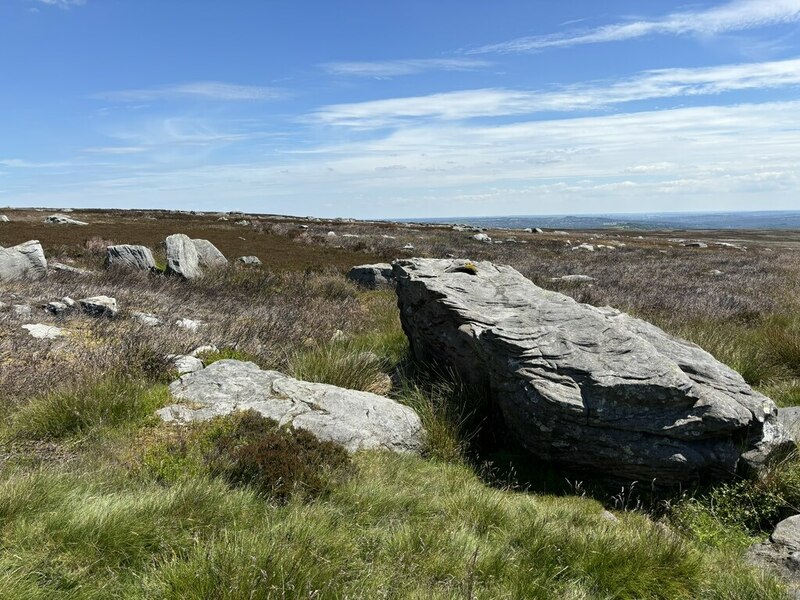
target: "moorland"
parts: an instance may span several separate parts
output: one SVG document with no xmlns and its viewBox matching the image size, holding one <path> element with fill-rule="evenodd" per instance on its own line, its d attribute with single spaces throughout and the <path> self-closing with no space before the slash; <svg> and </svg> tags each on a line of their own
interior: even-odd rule
<svg viewBox="0 0 800 600">
<path fill-rule="evenodd" d="M 458 257 L 511 265 L 536 284 L 593 305 L 617 307 L 702 346 L 780 406 L 800 406 L 800 230 L 566 231 L 486 230 L 491 242 L 474 240 L 473 231 L 443 225 L 160 211 L 76 210 L 70 215 L 90 224 L 82 226 L 44 224 L 45 211 L 9 209 L 0 225 L 0 247 L 40 239 L 48 260 L 94 271 L 91 277 L 60 271 L 38 281 L 0 282 L 0 435 L 0 598 L 35 598 L 777 598 L 787 597 L 780 580 L 743 560 L 747 547 L 765 538 L 779 520 L 800 512 L 800 464 L 790 455 L 753 478 L 695 486 L 655 497 L 628 485 L 612 490 L 531 460 L 487 435 L 479 397 L 453 375 L 413 362 L 392 289 L 363 289 L 345 277 L 351 266 L 410 257 Z M 200 346 L 214 346 L 200 356 L 206 365 L 225 358 L 244 359 L 301 379 L 383 394 L 417 410 L 427 432 L 421 456 L 366 451 L 328 461 L 284 432 L 234 416 L 187 428 L 162 423 L 152 415 L 169 401 L 168 383 L 178 377 L 167 355 L 186 354 Z M 129 243 L 150 246 L 160 267 L 164 265 L 163 239 L 174 232 L 210 240 L 229 258 L 257 255 L 262 266 L 235 265 L 192 281 L 103 267 L 108 245 Z M 276 439 L 267 458 L 281 480 L 243 476 L 232 453 L 259 427 Z M 49 301 L 100 295 L 117 298 L 120 318 L 100 319 L 81 314 L 51 315 L 41 308 Z M 20 325 L 33 322 L 58 326 L 68 333 L 54 340 L 34 339 Z M 309 451 L 308 473 L 294 481 L 278 466 Z M 138 311 L 159 316 L 164 325 L 152 328 L 128 316 Z M 202 323 L 193 330 L 174 326 L 182 318 Z M 31 316 L 20 316 L 11 306 L 30 305 Z M 561 280 L 564 275 L 587 275 L 592 281 Z"/>
</svg>

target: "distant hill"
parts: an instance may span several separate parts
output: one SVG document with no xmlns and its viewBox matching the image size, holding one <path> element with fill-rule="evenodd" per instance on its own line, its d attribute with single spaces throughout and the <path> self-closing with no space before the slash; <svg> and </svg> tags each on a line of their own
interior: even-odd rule
<svg viewBox="0 0 800 600">
<path fill-rule="evenodd" d="M 414 221 L 438 223 L 461 223 L 490 228 L 516 228 L 536 227 L 552 229 L 740 229 L 800 229 L 800 211 L 751 211 L 747 212 L 685 213 L 604 214 L 600 215 L 560 215 L 538 216 L 533 215 L 505 216 L 463 217 L 424 219 Z"/>
</svg>

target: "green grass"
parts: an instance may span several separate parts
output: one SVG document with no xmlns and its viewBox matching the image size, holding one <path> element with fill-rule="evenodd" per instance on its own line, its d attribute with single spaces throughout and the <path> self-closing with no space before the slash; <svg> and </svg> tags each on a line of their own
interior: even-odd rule
<svg viewBox="0 0 800 600">
<path fill-rule="evenodd" d="M 635 599 L 684 598 L 785 598 L 775 582 L 742 566 L 728 553 L 702 549 L 637 514 L 624 514 L 618 523 L 603 519 L 601 505 L 589 499 L 536 496 L 487 487 L 465 466 L 381 453 L 365 453 L 357 456 L 358 473 L 353 479 L 333 489 L 323 502 L 270 504 L 249 489 L 232 489 L 220 481 L 190 474 L 169 485 L 132 476 L 115 469 L 68 473 L 46 470 L 8 475 L 0 487 L 0 518 L 5 552 L 0 555 L 1 598 L 310 598 L 622 598 Z"/>
<path fill-rule="evenodd" d="M 139 425 L 153 418 L 154 411 L 167 403 L 170 396 L 165 385 L 151 385 L 142 381 L 111 377 L 83 386 L 53 392 L 34 398 L 16 412 L 12 417 L 7 432 L 15 439 L 59 439 L 88 432 L 97 429 Z"/>
</svg>

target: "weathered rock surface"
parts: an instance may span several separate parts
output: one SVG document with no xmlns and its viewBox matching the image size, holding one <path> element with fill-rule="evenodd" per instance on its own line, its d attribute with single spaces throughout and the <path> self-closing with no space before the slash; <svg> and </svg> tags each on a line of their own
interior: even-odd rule
<svg viewBox="0 0 800 600">
<path fill-rule="evenodd" d="M 756 466 L 771 452 L 792 443 L 778 422 L 774 402 L 752 390 L 739 375 L 694 344 L 672 337 L 653 325 L 610 308 L 597 308 L 579 303 L 566 296 L 537 287 L 512 268 L 481 261 L 466 269 L 464 261 L 427 259 L 396 260 L 394 270 L 403 327 L 418 359 L 443 363 L 454 368 L 466 382 L 489 384 L 493 401 L 511 435 L 537 457 L 617 479 L 652 481 L 665 485 L 701 478 L 723 479 L 733 476 L 741 462 Z"/>
<path fill-rule="evenodd" d="M 203 369 L 203 363 L 199 358 L 189 355 L 170 355 L 167 357 L 172 366 L 179 375 L 182 375 L 195 372 Z"/>
<path fill-rule="evenodd" d="M 379 263 L 373 264 L 361 265 L 351 268 L 347 276 L 351 281 L 368 288 L 373 289 L 385 286 L 393 285 L 392 267 L 389 263 Z"/>
<path fill-rule="evenodd" d="M 163 325 L 163 320 L 156 316 L 150 313 L 139 312 L 135 312 L 130 316 L 134 319 L 143 325 L 151 327 L 155 327 Z"/>
<path fill-rule="evenodd" d="M 330 385 L 300 381 L 276 371 L 263 371 L 254 363 L 231 360 L 220 360 L 200 371 L 182 377 L 169 386 L 174 398 L 187 404 L 174 404 L 158 411 L 158 415 L 165 421 L 189 422 L 208 419 L 240 410 L 254 410 L 281 423 L 308 430 L 320 439 L 336 442 L 350 451 L 383 448 L 399 452 L 420 450 L 423 432 L 419 418 L 414 411 L 390 399 L 370 393 L 345 389 Z"/>
<path fill-rule="evenodd" d="M 214 244 L 207 240 L 203 239 L 194 239 L 192 240 L 198 255 L 199 263 L 201 267 L 213 269 L 218 268 L 223 268 L 228 266 L 228 260 L 218 248 Z"/>
<path fill-rule="evenodd" d="M 85 298 L 78 301 L 82 311 L 87 314 L 93 316 L 99 316 L 114 317 L 118 314 L 117 302 L 115 298 L 106 296 L 94 296 L 96 297 Z"/>
<path fill-rule="evenodd" d="M 76 275 L 85 276 L 93 275 L 96 274 L 92 271 L 56 262 L 52 262 L 47 266 L 51 271 L 69 273 Z"/>
<path fill-rule="evenodd" d="M 31 280 L 43 279 L 47 273 L 47 262 L 41 245 L 36 239 L 8 248 L 0 248 L 0 281 Z"/>
<path fill-rule="evenodd" d="M 262 261 L 258 257 L 254 256 L 242 256 L 237 259 L 239 263 L 250 266 L 257 266 L 262 264 Z"/>
<path fill-rule="evenodd" d="M 26 324 L 21 326 L 22 328 L 27 330 L 31 336 L 37 339 L 48 339 L 52 340 L 65 335 L 64 331 L 58 327 L 42 324 Z"/>
<path fill-rule="evenodd" d="M 10 222 L 10 219 L 5 215 L 0 215 L 0 222 Z"/>
<path fill-rule="evenodd" d="M 202 272 L 199 264 L 199 256 L 194 243 L 189 237 L 184 234 L 174 234 L 166 237 L 166 254 L 167 260 L 166 273 L 179 276 L 188 279 L 195 279 L 202 276 Z"/>
<path fill-rule="evenodd" d="M 83 226 L 88 225 L 88 223 L 71 218 L 62 214 L 56 214 L 44 218 L 44 222 L 49 224 L 72 225 L 79 225 Z"/>
<path fill-rule="evenodd" d="M 751 546 L 746 555 L 747 562 L 771 571 L 786 581 L 789 594 L 791 598 L 800 599 L 800 515 L 796 515 L 779 522 L 773 533 L 767 541 Z"/>
<path fill-rule="evenodd" d="M 800 441 L 800 407 L 796 406 L 786 407 L 778 408 L 778 419 L 785 431 L 795 439 L 795 441 Z"/>
<path fill-rule="evenodd" d="M 122 245 L 107 246 L 106 267 L 119 267 L 128 268 L 145 271 L 152 271 L 156 269 L 156 265 L 151 250 L 145 246 L 124 244 Z"/>
</svg>

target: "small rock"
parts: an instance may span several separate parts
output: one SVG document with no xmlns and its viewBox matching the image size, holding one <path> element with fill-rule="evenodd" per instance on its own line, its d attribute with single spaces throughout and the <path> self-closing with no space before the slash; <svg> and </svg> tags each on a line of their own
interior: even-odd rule
<svg viewBox="0 0 800 600">
<path fill-rule="evenodd" d="M 759 567 L 768 569 L 786 581 L 790 598 L 800 598 L 800 515 L 794 515 L 778 523 L 773 533 L 767 541 L 751 546 L 746 553 L 746 561 Z"/>
<path fill-rule="evenodd" d="M 405 250 L 414 250 L 415 248 L 412 244 L 408 243 L 405 245 L 404 245 L 402 249 Z"/>
<path fill-rule="evenodd" d="M 584 250 L 589 252 L 593 252 L 596 250 L 595 249 L 594 245 L 583 243 L 579 245 L 572 248 L 573 252 L 575 250 Z"/>
<path fill-rule="evenodd" d="M 242 256 L 237 259 L 238 262 L 245 265 L 253 266 L 257 266 L 262 264 L 261 260 L 255 256 Z"/>
<path fill-rule="evenodd" d="M 551 278 L 551 281 L 555 282 L 560 281 L 564 282 L 577 283 L 593 282 L 597 280 L 592 277 L 585 275 L 563 275 L 565 276 Z"/>
<path fill-rule="evenodd" d="M 473 235 L 472 238 L 473 239 L 480 242 L 487 243 L 491 243 L 492 241 L 491 237 L 484 233 L 480 233 Z"/>
<path fill-rule="evenodd" d="M 89 270 L 76 267 L 56 262 L 52 262 L 47 266 L 52 270 L 58 272 L 62 272 L 69 273 L 77 275 L 85 276 L 90 275 L 94 275 L 94 272 Z"/>
<path fill-rule="evenodd" d="M 5 215 L 0 215 L 0 222 L 10 222 L 10 219 Z"/>
<path fill-rule="evenodd" d="M 607 510 L 604 510 L 601 514 L 601 518 L 607 521 L 612 522 L 618 522 L 619 520 L 613 513 Z"/>
<path fill-rule="evenodd" d="M 28 324 L 20 326 L 27 330 L 31 336 L 37 339 L 55 339 L 64 336 L 65 332 L 61 329 L 57 327 L 43 324 Z"/>
<path fill-rule="evenodd" d="M 83 312 L 89 315 L 101 317 L 101 316 L 114 317 L 118 314 L 117 302 L 115 298 L 106 296 L 97 296 L 79 300 L 79 304 Z"/>
<path fill-rule="evenodd" d="M 71 308 L 64 303 L 59 301 L 52 301 L 45 306 L 45 310 L 50 313 L 54 315 L 60 315 L 64 314 Z"/>
<path fill-rule="evenodd" d="M 707 248 L 708 246 L 706 243 L 697 241 L 692 241 L 694 242 L 686 242 L 682 244 L 684 247 L 697 248 Z"/>
<path fill-rule="evenodd" d="M 199 358 L 189 355 L 168 355 L 167 357 L 171 365 L 178 373 L 180 375 L 191 373 L 201 370 L 204 366 L 202 362 Z"/>
<path fill-rule="evenodd" d="M 175 324 L 177 327 L 191 331 L 197 331 L 203 323 L 200 321 L 193 320 L 193 319 L 184 318 L 176 321 Z"/>
<path fill-rule="evenodd" d="M 328 238 L 329 237 L 335 237 L 337 236 L 336 232 L 332 231 L 330 231 L 326 234 Z"/>
<path fill-rule="evenodd" d="M 233 224 L 241 226 L 246 226 L 250 224 L 250 223 L 248 220 L 244 219 L 237 221 Z"/>
<path fill-rule="evenodd" d="M 138 321 L 142 324 L 147 326 L 154 327 L 163 325 L 163 321 L 153 314 L 140 312 L 134 312 L 132 315 L 133 318 Z"/>
<path fill-rule="evenodd" d="M 355 266 L 348 273 L 347 278 L 358 284 L 371 289 L 375 289 L 380 287 L 393 285 L 392 266 L 387 263 L 378 263 L 376 264 L 371 264 Z"/>
<path fill-rule="evenodd" d="M 68 307 L 73 309 L 77 307 L 77 304 L 75 300 L 68 296 L 66 296 L 61 299 L 61 302 L 68 306 Z"/>
<path fill-rule="evenodd" d="M 15 317 L 22 318 L 30 318 L 32 315 L 32 310 L 29 305 L 17 304 L 13 304 L 12 307 L 12 313 Z"/>
<path fill-rule="evenodd" d="M 209 353 L 215 353 L 219 351 L 216 345 L 204 345 L 196 348 L 191 352 L 190 351 L 189 356 L 194 357 L 198 357 L 202 354 Z"/>
<path fill-rule="evenodd" d="M 717 277 L 725 275 L 726 274 L 722 271 L 717 269 L 714 269 L 710 271 L 709 270 L 709 274 L 713 276 Z"/>
</svg>

